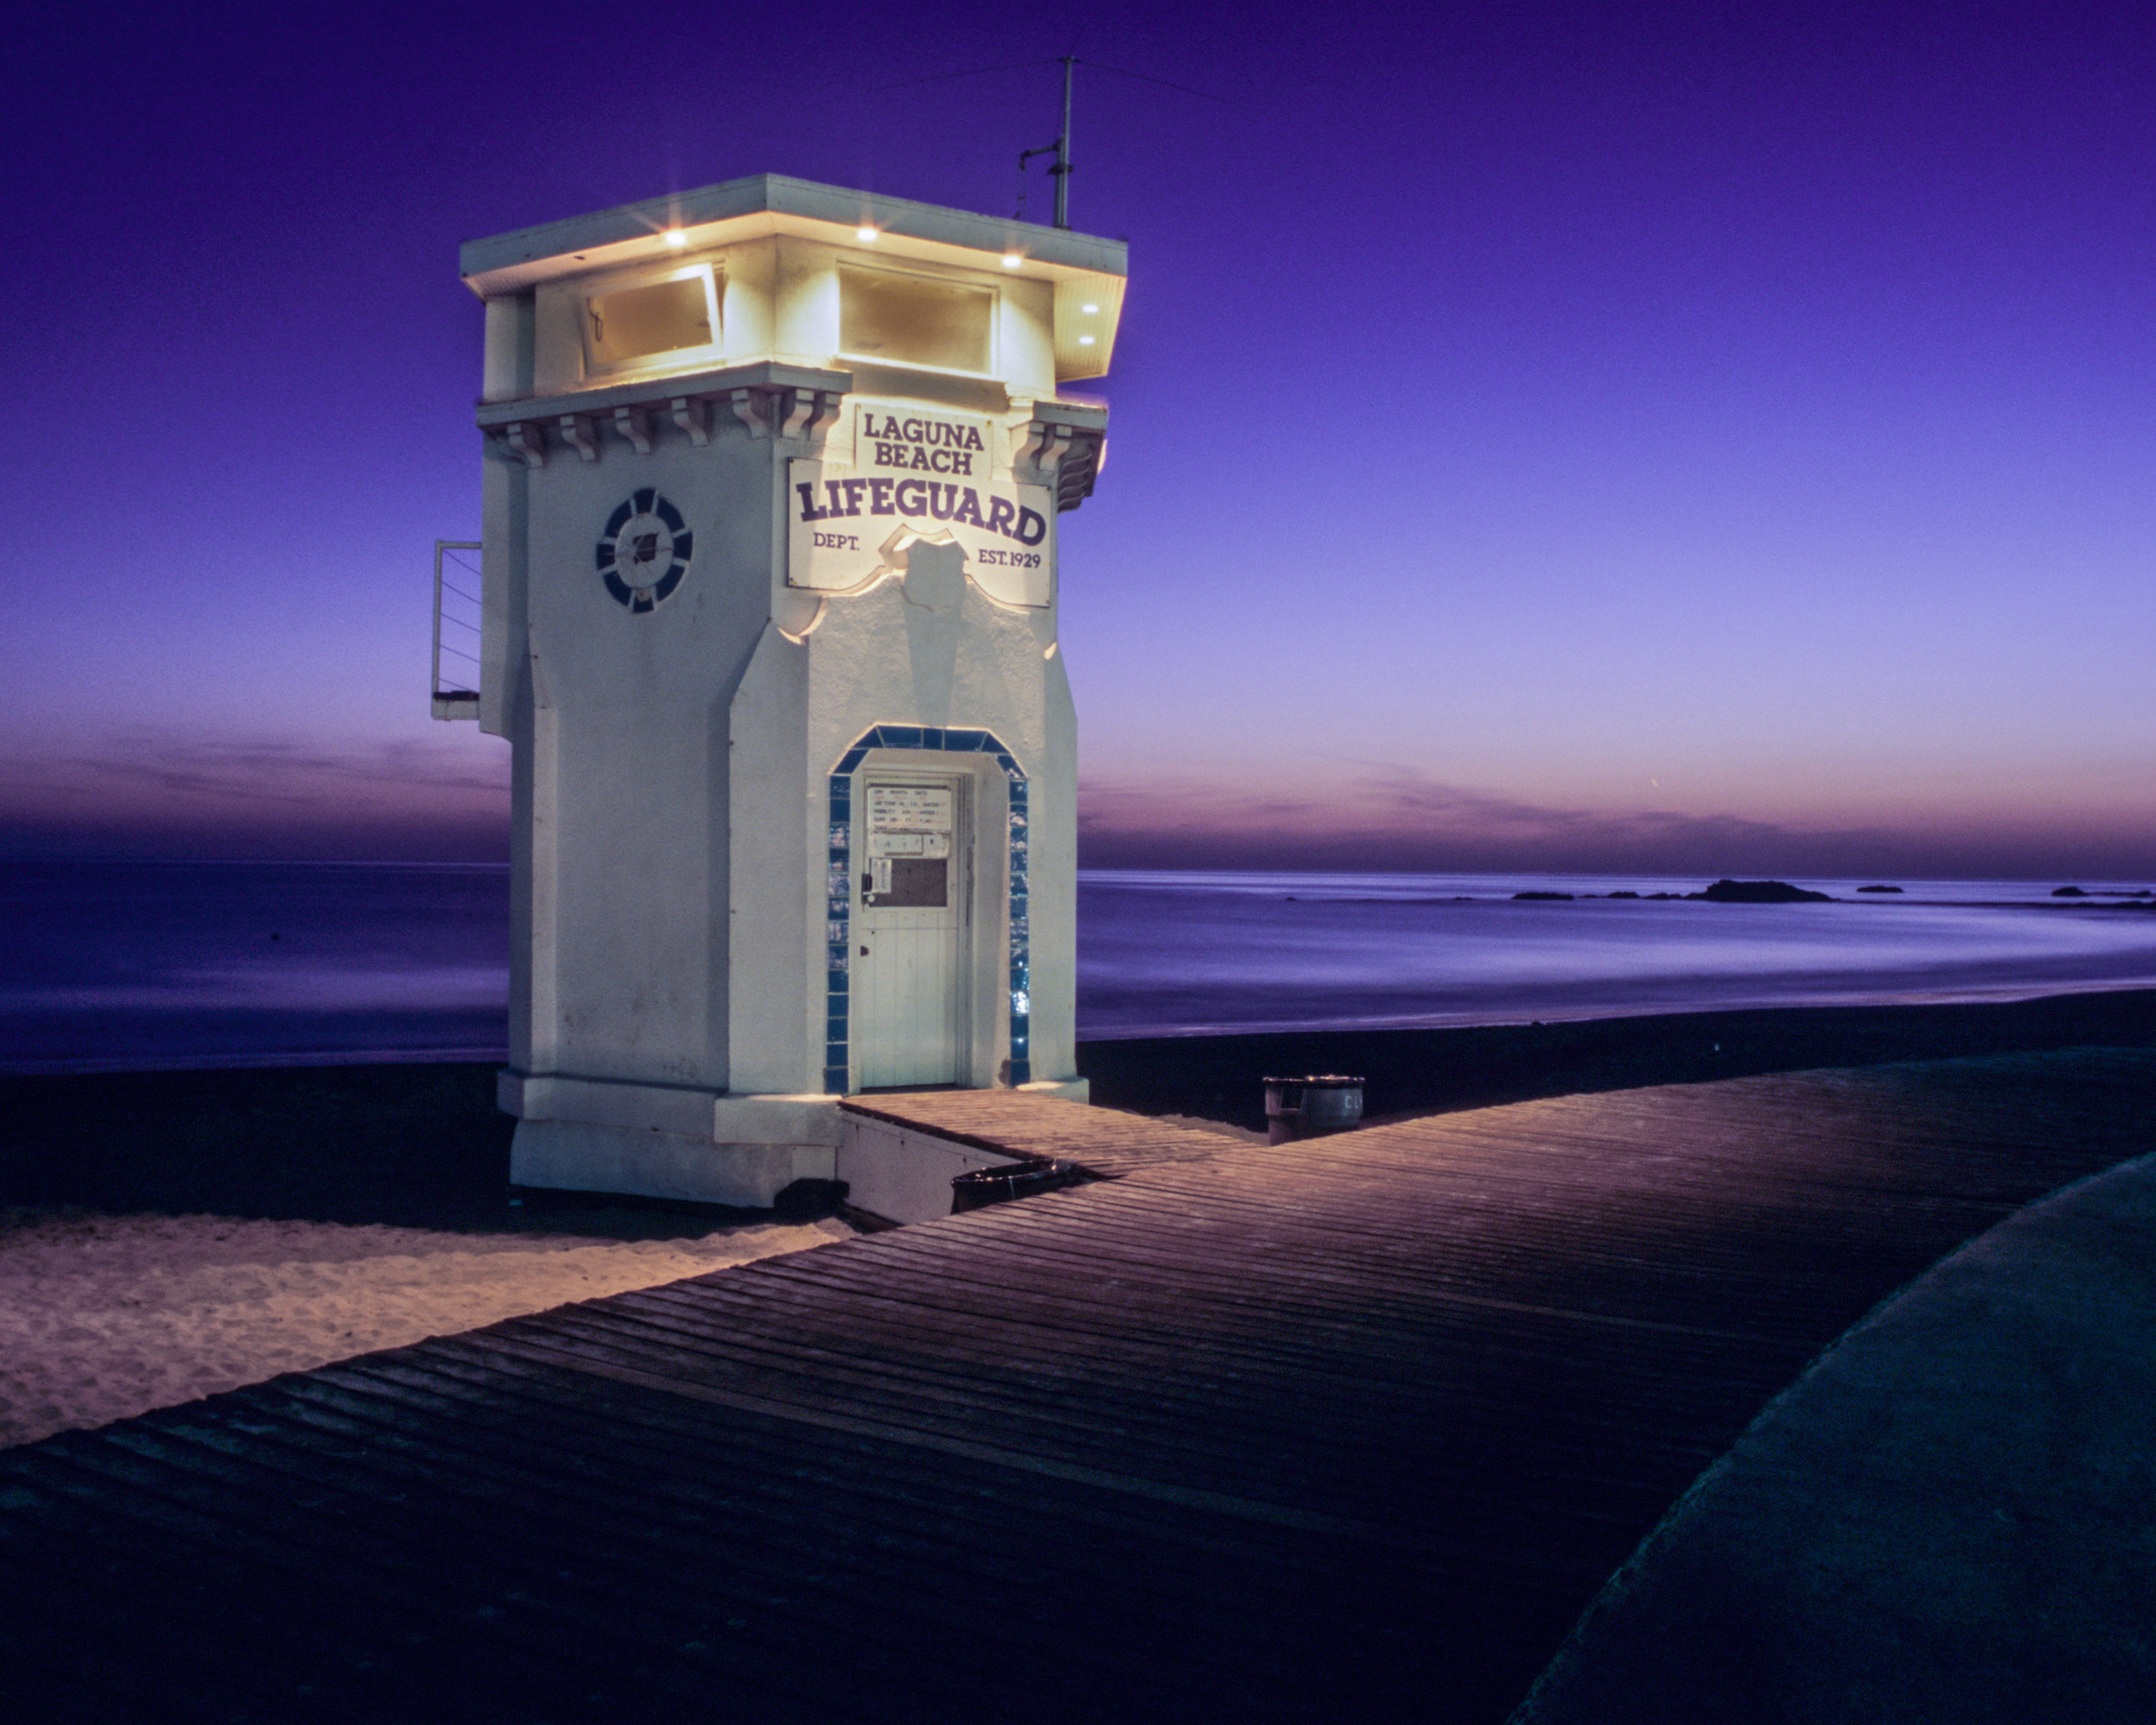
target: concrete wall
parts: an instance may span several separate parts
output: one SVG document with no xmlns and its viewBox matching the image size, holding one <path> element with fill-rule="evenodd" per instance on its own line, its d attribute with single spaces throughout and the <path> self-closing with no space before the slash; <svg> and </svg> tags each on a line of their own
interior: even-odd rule
<svg viewBox="0 0 2156 1725">
<path fill-rule="evenodd" d="M 551 746 L 536 750 L 534 770 L 548 780 L 552 819 L 534 825 L 534 847 L 549 851 L 556 884 L 548 925 L 532 929 L 551 969 L 562 1055 L 581 1076 L 724 1088 L 727 1083 L 728 722 L 734 693 L 768 620 L 769 446 L 736 423 L 699 450 L 680 437 L 658 443 L 647 456 L 618 443 L 594 462 L 557 461 L 530 478 L 527 652 L 557 709 Z M 594 572 L 594 548 L 611 511 L 646 486 L 669 499 L 694 527 L 694 555 L 680 588 L 648 615 L 634 615 L 611 595 Z"/>
</svg>

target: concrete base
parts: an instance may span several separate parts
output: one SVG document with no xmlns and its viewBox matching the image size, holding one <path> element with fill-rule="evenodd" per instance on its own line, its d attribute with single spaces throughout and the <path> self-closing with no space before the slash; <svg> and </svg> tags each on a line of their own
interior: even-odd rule
<svg viewBox="0 0 2156 1725">
<path fill-rule="evenodd" d="M 958 1175 L 982 1167 L 1010 1165 L 1019 1159 L 899 1126 L 887 1121 L 844 1113 L 836 1158 L 837 1177 L 849 1183 L 848 1204 L 891 1221 L 906 1223 L 931 1220 L 952 1214 L 952 1180 Z"/>
<path fill-rule="evenodd" d="M 497 1079 L 498 1104 L 519 1119 L 512 1145 L 511 1178 L 514 1184 L 765 1208 L 794 1179 L 841 1179 L 849 1185 L 849 1204 L 900 1223 L 931 1220 L 951 1214 L 951 1180 L 959 1174 L 1021 1160 L 843 1113 L 835 1096 L 818 1095 L 727 1095 L 664 1086 L 503 1071 Z M 1019 1089 L 1083 1104 L 1089 1095 L 1088 1080 L 1029 1082 Z"/>
<path fill-rule="evenodd" d="M 505 1070 L 498 1076 L 498 1104 L 520 1120 L 512 1142 L 511 1180 L 515 1184 L 763 1208 L 796 1178 L 830 1179 L 840 1131 L 837 1098 L 818 1095 L 735 1096 L 691 1088 Z"/>
<path fill-rule="evenodd" d="M 514 1184 L 561 1189 L 597 1191 L 753 1208 L 769 1208 L 779 1192 L 799 1178 L 833 1179 L 834 1148 L 826 1144 L 716 1142 L 643 1128 L 607 1126 L 573 1120 L 520 1120 L 513 1138 L 511 1178 Z"/>
</svg>

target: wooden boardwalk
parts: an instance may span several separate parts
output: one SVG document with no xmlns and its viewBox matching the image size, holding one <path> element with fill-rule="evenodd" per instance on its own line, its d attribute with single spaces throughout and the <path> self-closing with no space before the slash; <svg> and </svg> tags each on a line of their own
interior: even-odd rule
<svg viewBox="0 0 2156 1725">
<path fill-rule="evenodd" d="M 1029 1105 L 1050 1135 L 1089 1119 L 1129 1152 L 1115 1178 L 443 1339 L 0 1455 L 0 1634 L 12 1711 L 41 1720 L 722 1720 L 761 1706 L 812 1720 L 1502 1719 L 1601 1581 L 1702 1468 L 1840 1329 L 1946 1251 L 2039 1193 L 2155 1147 L 2156 1052 L 2090 1051 L 1770 1077 L 1522 1104 L 1271 1149 L 1219 1139 L 1206 1155 L 1145 1162 L 1145 1126 L 1046 1101 Z"/>
</svg>

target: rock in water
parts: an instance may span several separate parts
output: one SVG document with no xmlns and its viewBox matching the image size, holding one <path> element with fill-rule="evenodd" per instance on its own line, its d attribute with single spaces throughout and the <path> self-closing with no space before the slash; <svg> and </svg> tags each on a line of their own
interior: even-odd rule
<svg viewBox="0 0 2156 1725">
<path fill-rule="evenodd" d="M 1789 883 L 1777 881 L 1743 881 L 1723 878 L 1690 898 L 1727 903 L 1790 903 L 1804 901 L 1832 901 L 1831 894 L 1800 888 Z"/>
</svg>

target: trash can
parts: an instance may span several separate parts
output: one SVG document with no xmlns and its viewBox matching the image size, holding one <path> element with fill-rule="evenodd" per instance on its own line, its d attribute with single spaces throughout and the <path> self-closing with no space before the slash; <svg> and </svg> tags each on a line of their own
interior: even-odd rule
<svg viewBox="0 0 2156 1725">
<path fill-rule="evenodd" d="M 952 1214 L 956 1214 L 1078 1183 L 1084 1176 L 1075 1163 L 1056 1160 L 988 1166 L 958 1175 L 952 1179 Z"/>
<path fill-rule="evenodd" d="M 1363 1077 L 1328 1075 L 1290 1078 L 1268 1077 L 1263 1080 L 1269 1143 L 1275 1144 L 1325 1135 L 1358 1126 L 1362 1116 Z"/>
</svg>

